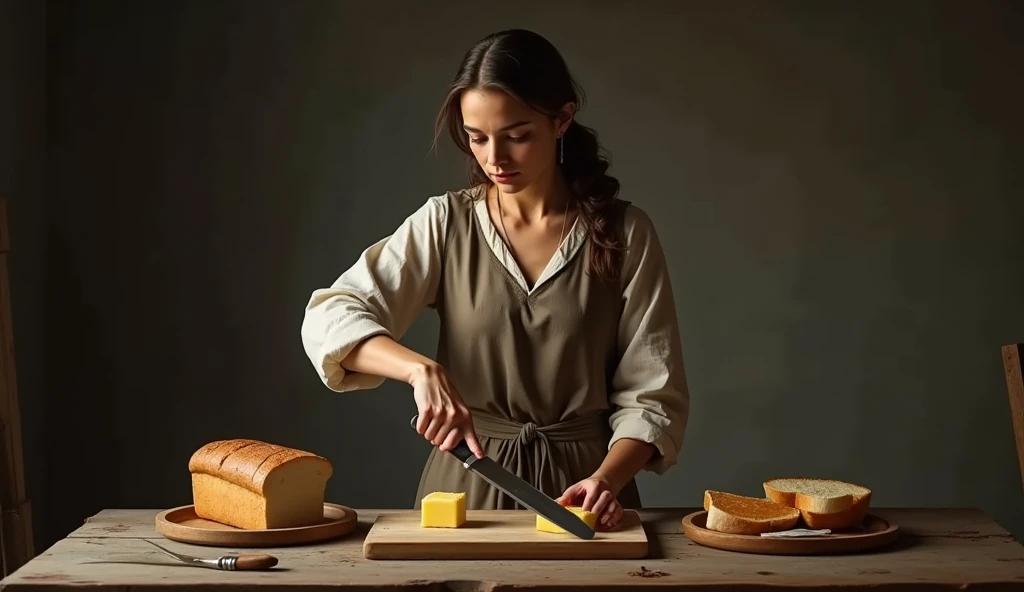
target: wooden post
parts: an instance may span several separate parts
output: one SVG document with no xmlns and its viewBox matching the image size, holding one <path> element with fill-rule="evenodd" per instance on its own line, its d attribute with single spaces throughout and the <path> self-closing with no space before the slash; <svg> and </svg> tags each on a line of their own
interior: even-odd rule
<svg viewBox="0 0 1024 592">
<path fill-rule="evenodd" d="M 1021 471 L 1022 485 L 1024 485 L 1024 377 L 1022 373 L 1022 352 L 1024 345 L 1020 344 L 1010 344 L 1002 347 L 1002 357 L 1009 398 L 1009 402 L 1016 445 L 1016 449 Z"/>
<path fill-rule="evenodd" d="M 13 337 L 13 323 L 11 309 L 11 295 L 7 256 L 10 249 L 10 242 L 6 200 L 0 197 L 0 513 L 0 554 L 4 576 L 12 573 L 30 560 L 34 554 L 30 505 L 26 494 L 23 461 L 23 452 L 20 411 L 18 400 Z"/>
</svg>

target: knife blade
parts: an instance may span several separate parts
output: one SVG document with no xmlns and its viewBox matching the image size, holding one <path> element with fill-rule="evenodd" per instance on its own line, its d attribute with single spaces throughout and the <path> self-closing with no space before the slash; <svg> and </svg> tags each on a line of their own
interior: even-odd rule
<svg viewBox="0 0 1024 592">
<path fill-rule="evenodd" d="M 524 480 L 507 470 L 489 457 L 477 458 L 464 440 L 460 440 L 449 453 L 462 462 L 463 466 L 504 492 L 521 504 L 581 539 L 590 540 L 594 538 L 596 532 L 578 516 Z M 413 415 L 409 425 L 415 429 L 419 415 Z"/>
</svg>

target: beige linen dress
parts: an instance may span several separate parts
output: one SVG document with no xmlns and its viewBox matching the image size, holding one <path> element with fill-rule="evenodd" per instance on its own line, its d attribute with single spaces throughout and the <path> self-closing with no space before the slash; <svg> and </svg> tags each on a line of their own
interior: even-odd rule
<svg viewBox="0 0 1024 592">
<path fill-rule="evenodd" d="M 628 251 L 619 283 L 604 283 L 586 274 L 589 244 L 583 223 L 576 222 L 533 287 L 529 286 L 493 224 L 487 210 L 485 184 L 432 197 L 388 237 L 369 247 L 330 287 L 313 291 L 301 330 L 305 350 L 327 387 L 338 392 L 377 387 L 384 379 L 347 371 L 339 363 L 358 342 L 381 333 L 399 340 L 420 312 L 433 307 L 441 318 L 437 358 L 471 410 L 477 435 L 487 455 L 552 497 L 559 497 L 568 486 L 591 475 L 600 465 L 612 443 L 623 437 L 653 444 L 658 451 L 645 468 L 660 474 L 677 462 L 690 407 L 672 291 L 663 253 L 651 220 L 638 207 L 626 205 L 624 220 Z M 423 469 L 414 506 L 430 491 L 465 491 L 468 509 L 518 508 L 516 502 L 465 468 L 452 456 L 434 447 Z M 625 508 L 642 505 L 633 480 L 617 496 Z"/>
</svg>

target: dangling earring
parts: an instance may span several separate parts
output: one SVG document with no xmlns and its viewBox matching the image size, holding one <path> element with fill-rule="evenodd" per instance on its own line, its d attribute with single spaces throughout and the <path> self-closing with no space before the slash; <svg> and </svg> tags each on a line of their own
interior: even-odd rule
<svg viewBox="0 0 1024 592">
<path fill-rule="evenodd" d="M 559 150 L 560 154 L 559 161 L 560 163 L 564 163 L 564 134 L 559 134 Z"/>
</svg>

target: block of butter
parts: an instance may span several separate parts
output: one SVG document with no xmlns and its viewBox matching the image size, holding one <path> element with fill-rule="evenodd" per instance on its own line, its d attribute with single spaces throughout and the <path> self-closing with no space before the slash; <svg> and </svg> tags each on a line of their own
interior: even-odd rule
<svg viewBox="0 0 1024 592">
<path fill-rule="evenodd" d="M 421 527 L 432 528 L 458 528 L 466 522 L 466 494 L 462 492 L 432 492 L 424 497 L 421 502 Z"/>
<path fill-rule="evenodd" d="M 567 533 L 567 531 L 538 514 L 536 517 L 536 529 L 539 531 L 553 533 Z M 567 506 L 566 508 L 581 518 L 590 528 L 595 528 L 597 521 L 597 515 L 589 511 L 585 511 L 581 507 L 575 506 Z"/>
</svg>

